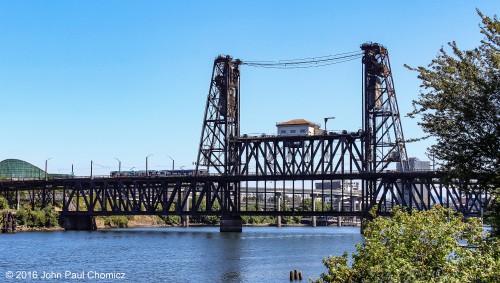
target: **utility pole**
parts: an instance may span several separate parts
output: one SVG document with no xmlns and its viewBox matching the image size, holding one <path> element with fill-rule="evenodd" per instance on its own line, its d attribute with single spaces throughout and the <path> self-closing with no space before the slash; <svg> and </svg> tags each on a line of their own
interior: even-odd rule
<svg viewBox="0 0 500 283">
<path fill-rule="evenodd" d="M 48 161 L 52 159 L 53 158 L 48 158 L 45 162 L 45 181 L 49 180 L 48 179 L 48 171 L 47 173 L 48 167 L 47 169 L 48 165 Z"/>
<path fill-rule="evenodd" d="M 166 157 L 169 157 L 172 161 L 172 170 L 174 170 L 174 166 L 175 162 L 173 158 L 169 156 Z"/>
<path fill-rule="evenodd" d="M 119 162 L 119 168 L 118 166 L 119 170 L 119 173 L 121 173 L 121 162 L 118 158 L 114 158 Z"/>
<path fill-rule="evenodd" d="M 327 121 L 330 119 L 335 119 L 335 117 L 331 116 L 333 117 L 326 117 L 324 118 L 325 130 L 324 129 L 326 135 L 327 131 Z"/>
<path fill-rule="evenodd" d="M 148 158 L 154 154 L 149 154 L 146 158 L 146 176 L 149 176 L 148 167 Z"/>
</svg>

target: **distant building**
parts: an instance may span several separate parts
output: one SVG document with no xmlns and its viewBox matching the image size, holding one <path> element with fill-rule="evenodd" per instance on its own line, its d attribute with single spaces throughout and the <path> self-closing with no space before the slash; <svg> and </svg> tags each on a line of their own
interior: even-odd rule
<svg viewBox="0 0 500 283">
<path fill-rule="evenodd" d="M 424 189 L 422 184 L 417 185 L 413 188 L 403 187 L 399 181 L 396 185 L 403 195 L 396 195 L 396 198 L 400 205 L 403 203 L 407 205 L 413 201 L 413 205 L 428 206 L 429 204 L 428 190 Z M 412 157 L 408 159 L 409 167 L 409 171 L 431 171 L 430 161 L 420 161 L 417 157 Z M 397 171 L 402 172 L 402 167 L 400 163 L 397 163 Z M 420 200 L 420 196 L 412 189 L 415 189 L 421 192 L 421 196 L 423 201 Z M 411 198 L 411 194 L 414 196 Z"/>
<path fill-rule="evenodd" d="M 430 161 L 422 161 L 415 157 L 411 157 L 408 161 L 409 165 L 409 171 L 431 171 Z M 397 171 L 401 172 L 402 170 L 403 172 L 402 167 L 400 163 L 397 163 Z"/>
<path fill-rule="evenodd" d="M 320 125 L 311 122 L 304 119 L 296 119 L 285 122 L 277 123 L 277 136 L 309 136 L 314 135 L 321 134 Z"/>
<path fill-rule="evenodd" d="M 31 178 L 45 178 L 45 171 L 25 161 L 20 160 L 16 159 L 7 159 L 0 162 L 0 179 Z"/>
<path fill-rule="evenodd" d="M 341 182 L 343 181 L 338 180 L 334 180 L 332 181 L 327 181 L 319 182 L 315 183 L 315 189 L 318 190 L 324 189 L 325 190 L 336 189 L 340 189 L 343 187 L 345 191 L 355 190 L 359 190 L 359 182 L 347 181 Z"/>
<path fill-rule="evenodd" d="M 42 179 L 46 177 L 51 178 L 62 178 L 69 177 L 72 175 L 66 174 L 55 174 L 47 173 L 43 170 L 25 161 L 17 159 L 6 159 L 0 162 L 0 180 L 3 179 Z"/>
</svg>

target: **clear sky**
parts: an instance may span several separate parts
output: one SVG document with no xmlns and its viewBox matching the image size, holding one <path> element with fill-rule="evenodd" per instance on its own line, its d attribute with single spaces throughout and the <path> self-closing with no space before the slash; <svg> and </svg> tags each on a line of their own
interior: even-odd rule
<svg viewBox="0 0 500 283">
<path fill-rule="evenodd" d="M 415 73 L 404 68 L 403 64 L 414 66 L 427 65 L 437 54 L 440 47 L 454 39 L 462 49 L 476 47 L 482 37 L 478 27 L 480 20 L 475 11 L 476 7 L 489 16 L 500 13 L 500 1 L 475 1 L 455 0 L 433 1 L 129 1 L 120 0 L 112 1 L 12 1 L 0 0 L 0 160 L 18 157 L 42 168 L 49 157 L 49 173 L 69 173 L 73 163 L 76 175 L 88 175 L 91 160 L 95 161 L 94 174 L 106 174 L 118 167 L 117 157 L 122 161 L 122 170 L 145 168 L 145 157 L 150 154 L 149 165 L 150 169 L 166 169 L 171 167 L 170 155 L 175 161 L 176 167 L 192 168 L 197 155 L 204 110 L 214 59 L 218 54 L 226 54 L 242 60 L 273 60 L 312 57 L 359 50 L 363 42 L 378 42 L 388 47 L 400 112 L 404 115 L 412 110 L 411 101 L 418 96 L 420 83 Z M 319 68 L 284 70 L 272 70 L 243 66 L 241 72 L 241 133 L 276 133 L 276 122 L 300 118 L 323 124 L 323 117 L 336 116 L 327 124 L 330 130 L 358 130 L 361 126 L 361 65 L 359 61 Z M 402 121 L 406 139 L 422 136 L 417 120 L 404 117 Z M 426 160 L 425 151 L 430 141 L 407 145 L 408 154 Z"/>
</svg>

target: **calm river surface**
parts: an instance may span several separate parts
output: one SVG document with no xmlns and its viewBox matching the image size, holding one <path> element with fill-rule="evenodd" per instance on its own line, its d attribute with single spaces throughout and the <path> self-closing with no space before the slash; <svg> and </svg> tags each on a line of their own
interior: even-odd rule
<svg viewBox="0 0 500 283">
<path fill-rule="evenodd" d="M 87 231 L 25 232 L 9 235 L 0 233 L 0 282 L 289 282 L 289 271 L 296 269 L 302 271 L 304 278 L 303 283 L 310 277 L 316 278 L 327 269 L 322 264 L 322 258 L 331 255 L 340 255 L 345 251 L 350 253 L 355 250 L 355 244 L 363 241 L 359 228 L 351 227 L 243 227 L 243 233 L 220 233 L 218 227 L 192 227 L 188 228 L 142 228 Z"/>
</svg>

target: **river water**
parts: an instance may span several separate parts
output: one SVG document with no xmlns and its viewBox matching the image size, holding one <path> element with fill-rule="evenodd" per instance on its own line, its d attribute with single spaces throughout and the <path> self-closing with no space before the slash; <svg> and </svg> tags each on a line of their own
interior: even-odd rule
<svg viewBox="0 0 500 283">
<path fill-rule="evenodd" d="M 291 270 L 300 270 L 304 278 L 303 282 L 308 282 L 309 277 L 316 278 L 327 269 L 322 264 L 322 258 L 331 255 L 340 255 L 345 251 L 350 253 L 355 251 L 355 245 L 363 241 L 358 227 L 244 227 L 242 233 L 220 233 L 218 227 L 190 227 L 188 228 L 141 228 L 86 231 L 27 232 L 12 234 L 0 234 L 0 282 L 290 282 L 289 275 Z"/>
</svg>

